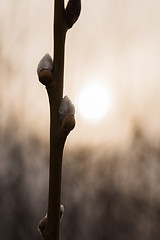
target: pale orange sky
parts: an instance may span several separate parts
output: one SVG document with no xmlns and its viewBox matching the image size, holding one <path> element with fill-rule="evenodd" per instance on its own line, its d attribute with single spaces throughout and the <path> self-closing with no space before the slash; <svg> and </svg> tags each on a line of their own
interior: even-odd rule
<svg viewBox="0 0 160 240">
<path fill-rule="evenodd" d="M 103 0 L 99 1 L 93 0 L 86 0 L 82 2 L 82 10 L 80 18 L 73 28 L 68 32 L 66 42 L 65 67 L 65 82 L 64 95 L 67 95 L 75 102 L 76 97 L 83 87 L 89 82 L 95 81 L 107 84 L 114 97 L 114 103 L 110 111 L 100 123 L 96 124 L 89 123 L 85 120 L 76 112 L 77 125 L 74 131 L 70 135 L 68 141 L 68 146 L 81 143 L 85 145 L 97 143 L 102 144 L 115 142 L 119 144 L 126 143 L 132 131 L 133 121 L 140 122 L 146 134 L 151 138 L 157 139 L 160 132 L 159 120 L 160 114 L 160 71 L 159 67 L 160 59 L 160 30 L 159 26 L 160 22 L 160 2 L 157 0 L 150 1 L 138 0 Z M 0 104 L 1 110 L 0 125 L 7 129 L 13 116 L 18 122 L 18 134 L 23 136 L 32 133 L 36 135 L 40 138 L 48 139 L 49 131 L 49 115 L 48 100 L 46 92 L 44 88 L 38 81 L 36 71 L 37 65 L 42 56 L 48 52 L 52 55 L 52 43 L 53 1 L 45 0 L 34 1 L 2 0 L 0 4 L 0 30 L 1 34 L 0 43 L 0 51 L 1 89 Z"/>
</svg>

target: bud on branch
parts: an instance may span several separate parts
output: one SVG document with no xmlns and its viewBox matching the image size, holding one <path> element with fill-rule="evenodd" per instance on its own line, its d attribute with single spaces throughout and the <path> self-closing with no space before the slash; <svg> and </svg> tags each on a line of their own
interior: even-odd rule
<svg viewBox="0 0 160 240">
<path fill-rule="evenodd" d="M 62 123 L 61 128 L 62 130 L 68 134 L 75 126 L 75 120 L 74 116 L 75 112 L 75 108 L 70 99 L 66 96 L 62 99 L 61 105 L 60 103 L 59 113 L 60 119 Z"/>
<path fill-rule="evenodd" d="M 37 68 L 37 72 L 39 77 L 39 80 L 43 85 L 48 86 L 52 84 L 53 82 L 53 73 L 52 75 L 53 69 L 53 63 L 52 59 L 49 54 L 46 54 L 40 61 Z"/>
<path fill-rule="evenodd" d="M 68 29 L 72 27 L 75 22 L 77 21 L 81 11 L 81 0 L 69 0 L 65 10 L 66 23 L 68 27 Z"/>
<path fill-rule="evenodd" d="M 62 121 L 66 115 L 70 114 L 73 115 L 75 114 L 75 108 L 68 96 L 65 96 L 62 100 L 61 105 L 60 103 L 59 113 L 61 122 Z"/>
<path fill-rule="evenodd" d="M 45 237 L 46 228 L 47 222 L 47 213 L 44 218 L 39 222 L 38 226 L 38 230 L 43 238 Z M 60 207 L 60 221 L 62 219 L 64 212 L 64 207 L 62 204 Z"/>
</svg>

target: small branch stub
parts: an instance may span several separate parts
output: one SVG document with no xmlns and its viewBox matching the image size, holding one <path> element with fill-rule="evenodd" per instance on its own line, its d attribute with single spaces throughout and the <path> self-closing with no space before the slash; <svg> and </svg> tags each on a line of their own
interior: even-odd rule
<svg viewBox="0 0 160 240">
<path fill-rule="evenodd" d="M 44 238 L 46 230 L 47 220 L 47 213 L 44 218 L 39 222 L 38 226 L 38 230 L 43 238 Z M 64 205 L 61 205 L 60 208 L 60 221 L 62 219 L 64 212 Z"/>
<path fill-rule="evenodd" d="M 66 22 L 68 29 L 72 27 L 74 23 L 78 20 L 81 10 L 81 0 L 69 0 L 65 10 L 65 16 Z"/>
</svg>

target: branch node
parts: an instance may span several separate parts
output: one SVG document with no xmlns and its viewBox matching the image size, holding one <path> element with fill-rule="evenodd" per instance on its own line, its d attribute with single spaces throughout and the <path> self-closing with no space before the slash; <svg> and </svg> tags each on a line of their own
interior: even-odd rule
<svg viewBox="0 0 160 240">
<path fill-rule="evenodd" d="M 38 226 L 38 230 L 43 238 L 44 238 L 46 230 L 47 222 L 47 213 L 44 218 L 39 222 Z M 61 205 L 60 208 L 60 221 L 62 219 L 64 212 L 64 205 Z"/>
</svg>

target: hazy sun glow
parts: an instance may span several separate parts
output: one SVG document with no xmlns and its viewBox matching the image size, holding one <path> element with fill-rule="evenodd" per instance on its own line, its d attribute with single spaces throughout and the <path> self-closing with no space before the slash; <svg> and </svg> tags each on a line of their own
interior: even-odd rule
<svg viewBox="0 0 160 240">
<path fill-rule="evenodd" d="M 86 85 L 81 91 L 77 100 L 78 110 L 81 116 L 90 122 L 97 122 L 103 119 L 109 110 L 111 105 L 111 98 L 110 93 L 109 93 L 107 88 L 104 84 L 97 83 L 93 83 Z"/>
</svg>

